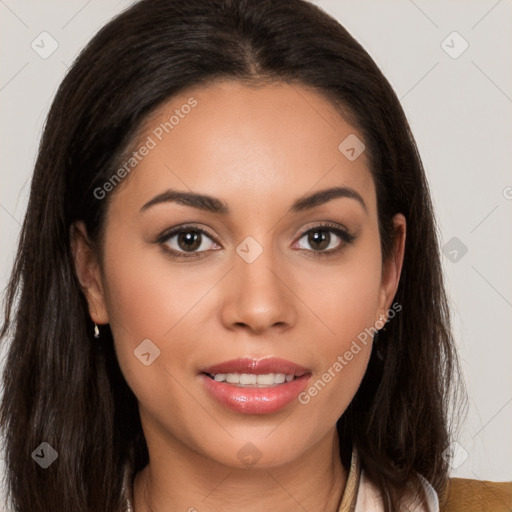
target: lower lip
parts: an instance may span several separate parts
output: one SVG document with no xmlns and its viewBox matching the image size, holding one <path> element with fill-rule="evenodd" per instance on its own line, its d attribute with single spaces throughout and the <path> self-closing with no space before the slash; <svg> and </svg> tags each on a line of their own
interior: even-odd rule
<svg viewBox="0 0 512 512">
<path fill-rule="evenodd" d="M 219 403 L 236 412 L 247 414 L 270 414 L 278 411 L 282 409 L 292 402 L 304 390 L 311 375 L 307 374 L 297 378 L 292 381 L 270 387 L 239 387 L 223 382 L 218 382 L 211 378 L 205 374 L 201 374 L 200 376 L 207 390 Z"/>
</svg>

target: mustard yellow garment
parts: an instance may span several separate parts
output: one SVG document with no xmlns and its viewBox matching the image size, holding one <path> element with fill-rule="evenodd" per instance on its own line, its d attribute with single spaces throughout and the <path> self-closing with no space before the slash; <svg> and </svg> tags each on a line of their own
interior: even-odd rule
<svg viewBox="0 0 512 512">
<path fill-rule="evenodd" d="M 457 478 L 450 478 L 446 492 L 440 502 L 441 508 L 441 512 L 512 512 L 512 482 L 496 482 Z"/>
</svg>

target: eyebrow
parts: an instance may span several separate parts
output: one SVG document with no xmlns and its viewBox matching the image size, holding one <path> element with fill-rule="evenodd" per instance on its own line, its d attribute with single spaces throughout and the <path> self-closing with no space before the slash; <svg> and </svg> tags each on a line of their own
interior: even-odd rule
<svg viewBox="0 0 512 512">
<path fill-rule="evenodd" d="M 188 192 L 184 192 L 170 189 L 154 197 L 142 206 L 141 213 L 153 206 L 162 203 L 173 202 L 184 205 L 189 206 L 216 214 L 229 215 L 230 211 L 228 205 L 223 201 L 217 198 L 203 194 Z M 292 213 L 296 213 L 316 207 L 337 198 L 348 198 L 356 200 L 363 208 L 367 213 L 367 207 L 361 195 L 353 189 L 349 187 L 333 187 L 327 189 L 321 190 L 297 199 L 292 205 L 290 209 Z"/>
</svg>

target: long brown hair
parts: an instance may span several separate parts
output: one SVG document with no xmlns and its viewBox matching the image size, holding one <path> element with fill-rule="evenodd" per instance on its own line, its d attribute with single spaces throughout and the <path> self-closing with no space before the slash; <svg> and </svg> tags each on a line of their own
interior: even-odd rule
<svg viewBox="0 0 512 512">
<path fill-rule="evenodd" d="M 393 89 L 369 55 L 337 21 L 305 0 L 141 0 L 109 22 L 82 51 L 61 84 L 48 115 L 33 176 L 28 207 L 20 235 L 17 257 L 8 287 L 2 338 L 12 337 L 4 372 L 0 424 L 4 432 L 9 496 L 16 512 L 78 511 L 118 512 L 123 464 L 130 463 L 135 473 L 149 462 L 135 397 L 120 372 L 108 326 L 102 329 L 101 344 L 95 341 L 87 305 L 75 274 L 70 245 L 70 225 L 83 219 L 91 238 L 101 246 L 104 216 L 109 198 L 100 201 L 93 192 L 114 174 L 148 114 L 181 90 L 219 78 L 247 81 L 284 81 L 309 86 L 326 96 L 363 135 L 376 187 L 381 241 L 384 259 L 391 253 L 392 216 L 399 211 L 406 216 L 408 229 L 403 272 L 395 299 L 403 308 L 379 335 L 380 357 L 373 353 L 360 389 L 338 423 L 341 461 L 347 466 L 352 446 L 357 447 L 366 473 L 383 490 L 388 511 L 399 509 L 400 492 L 421 473 L 440 493 L 445 485 L 448 466 L 442 454 L 450 442 L 449 409 L 458 371 L 440 262 L 435 221 L 425 173 L 407 121 Z M 58 461 L 43 471 L 30 455 L 44 440 L 58 452 Z"/>
</svg>

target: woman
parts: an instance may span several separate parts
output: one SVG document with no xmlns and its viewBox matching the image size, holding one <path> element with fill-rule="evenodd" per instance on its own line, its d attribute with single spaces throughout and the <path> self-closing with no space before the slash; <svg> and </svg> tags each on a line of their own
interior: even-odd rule
<svg viewBox="0 0 512 512">
<path fill-rule="evenodd" d="M 396 95 L 369 55 L 336 21 L 307 1 L 206 0 L 142 0 L 107 24 L 82 52 L 61 85 L 49 114 L 35 168 L 30 198 L 11 281 L 2 336 L 13 333 L 5 374 L 1 421 L 6 438 L 7 478 L 14 511 L 134 511 L 301 510 L 316 511 L 361 510 L 438 510 L 447 484 L 451 397 L 455 396 L 457 369 L 428 186 L 414 140 Z"/>
</svg>

